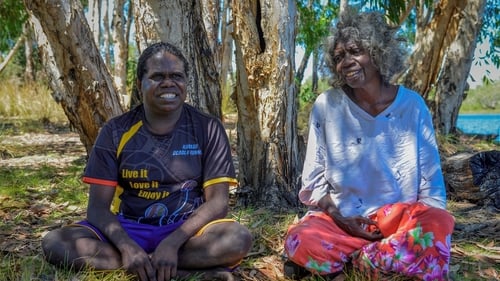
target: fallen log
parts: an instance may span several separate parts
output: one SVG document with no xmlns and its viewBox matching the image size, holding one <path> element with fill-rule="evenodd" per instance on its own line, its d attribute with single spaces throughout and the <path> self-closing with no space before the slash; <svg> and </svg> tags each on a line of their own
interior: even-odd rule
<svg viewBox="0 0 500 281">
<path fill-rule="evenodd" d="M 453 199 L 458 201 L 465 200 L 475 203 L 482 199 L 483 197 L 480 193 L 479 187 L 473 184 L 473 178 L 469 163 L 470 160 L 475 153 L 464 152 L 445 158 L 442 164 L 442 168 L 448 195 Z"/>
<path fill-rule="evenodd" d="M 500 210 L 500 151 L 486 151 L 484 152 L 474 153 L 464 152 L 448 157 L 443 160 L 442 167 L 446 185 L 447 191 L 451 199 L 458 200 L 465 200 L 478 205 L 488 205 Z"/>
</svg>

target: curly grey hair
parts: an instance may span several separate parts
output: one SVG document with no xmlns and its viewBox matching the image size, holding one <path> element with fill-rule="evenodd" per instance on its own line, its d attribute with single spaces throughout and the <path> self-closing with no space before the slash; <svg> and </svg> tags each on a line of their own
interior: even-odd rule
<svg viewBox="0 0 500 281">
<path fill-rule="evenodd" d="M 404 37 L 397 35 L 398 27 L 391 26 L 387 23 L 383 14 L 377 11 L 373 11 L 358 13 L 354 11 L 348 11 L 338 22 L 327 39 L 325 57 L 327 66 L 332 74 L 329 84 L 334 87 L 343 87 L 347 84 L 336 71 L 336 64 L 334 61 L 334 50 L 338 43 L 346 43 L 350 40 L 368 52 L 373 63 L 380 73 L 383 83 L 388 84 L 393 80 L 394 76 L 404 70 L 407 56 L 406 41 Z"/>
</svg>

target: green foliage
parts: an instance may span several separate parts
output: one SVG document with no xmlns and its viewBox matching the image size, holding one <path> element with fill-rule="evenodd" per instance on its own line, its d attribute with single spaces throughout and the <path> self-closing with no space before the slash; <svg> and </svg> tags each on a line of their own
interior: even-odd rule
<svg viewBox="0 0 500 281">
<path fill-rule="evenodd" d="M 396 0 L 368 0 L 368 6 L 376 9 L 380 9 L 386 11 L 387 16 L 390 21 L 396 24 L 399 24 L 400 18 L 406 11 L 414 5 L 419 5 L 420 0 L 413 4 L 412 1 Z M 430 0 L 423 0 L 424 6 L 427 8 L 432 7 L 434 1 Z"/>
<path fill-rule="evenodd" d="M 500 17 L 498 16 L 500 13 L 500 7 L 498 4 L 498 0 L 486 0 L 486 6 L 483 16 L 481 29 L 477 41 L 479 44 L 488 43 L 489 48 L 484 55 L 476 59 L 482 63 L 489 64 L 490 61 L 495 67 L 500 68 Z M 409 42 L 413 43 L 415 38 L 416 17 L 415 8 L 407 5 L 413 5 L 412 1 L 396 0 L 369 0 L 364 2 L 369 7 L 386 11 L 387 16 L 390 21 L 396 24 L 399 24 L 400 18 L 410 7 L 412 10 L 402 24 L 402 30 Z M 434 1 L 430 0 L 420 0 L 414 5 L 418 6 L 420 1 L 423 1 L 424 7 L 427 9 L 434 9 Z"/>
<path fill-rule="evenodd" d="M 328 1 L 324 4 L 321 4 L 326 1 L 315 0 L 311 1 L 301 0 L 297 0 L 297 7 L 299 15 L 298 26 L 298 34 L 296 40 L 297 44 L 303 46 L 306 51 L 311 51 L 319 47 L 322 43 L 324 39 L 329 33 L 333 19 L 337 16 L 338 8 L 332 1 Z"/>
<path fill-rule="evenodd" d="M 498 0 L 487 0 L 480 33 L 480 36 L 478 36 L 478 43 L 482 43 L 489 42 L 489 48 L 483 57 L 479 59 L 487 62 L 486 59 L 490 60 L 496 68 L 500 68 L 500 17 L 498 16 L 500 13 L 500 7 L 498 4 Z"/>
<path fill-rule="evenodd" d="M 130 44 L 129 47 L 128 54 L 129 54 L 126 64 L 127 62 L 126 68 L 127 66 L 127 89 L 131 89 L 129 91 L 135 87 L 136 79 L 136 73 L 138 56 L 139 56 L 137 48 L 134 45 Z"/>
<path fill-rule="evenodd" d="M 233 87 L 230 80 L 228 80 L 227 83 L 226 87 L 222 87 L 223 92 L 222 93 L 221 107 L 223 114 L 228 114 L 235 113 L 237 112 L 237 108 L 233 96 Z"/>
<path fill-rule="evenodd" d="M 26 66 L 25 46 L 23 43 L 16 52 L 13 57 L 3 70 L 0 73 L 0 81 L 10 80 L 14 79 L 17 82 L 21 83 L 24 78 Z M 31 61 L 33 65 L 33 71 L 36 75 L 36 79 L 40 84 L 44 84 L 46 79 L 45 74 L 42 70 L 43 66 L 37 46 L 33 46 L 33 50 L 31 54 Z"/>
<path fill-rule="evenodd" d="M 460 110 L 460 113 L 494 113 L 498 114 L 500 110 L 500 81 L 492 83 L 486 80 L 486 83 L 481 86 L 467 92 L 466 96 L 462 103 Z"/>
<path fill-rule="evenodd" d="M 19 37 L 22 33 L 23 24 L 26 20 L 27 16 L 23 2 L 19 0 L 2 0 L 0 3 L 0 53 L 5 52 L 12 48 Z"/>
<path fill-rule="evenodd" d="M 299 96 L 299 104 L 301 108 L 305 106 L 310 103 L 313 103 L 317 96 L 321 93 L 328 89 L 330 87 L 326 78 L 324 79 L 320 79 L 318 82 L 318 88 L 317 92 L 313 92 L 312 87 L 312 80 L 313 79 L 309 78 L 301 85 Z"/>
<path fill-rule="evenodd" d="M 302 85 L 300 89 L 299 98 L 299 109 L 297 117 L 297 126 L 300 134 L 304 135 L 307 131 L 307 127 L 309 119 L 309 115 L 313 104 L 315 100 L 319 94 L 325 91 L 330 87 L 327 79 L 320 79 L 318 82 L 318 91 L 314 92 L 312 89 L 312 78 L 308 78 Z"/>
<path fill-rule="evenodd" d="M 311 103 L 316 99 L 317 95 L 317 93 L 313 92 L 312 87 L 313 86 L 309 83 L 302 86 L 301 85 L 299 96 L 299 100 L 301 107 L 306 104 Z"/>
</svg>

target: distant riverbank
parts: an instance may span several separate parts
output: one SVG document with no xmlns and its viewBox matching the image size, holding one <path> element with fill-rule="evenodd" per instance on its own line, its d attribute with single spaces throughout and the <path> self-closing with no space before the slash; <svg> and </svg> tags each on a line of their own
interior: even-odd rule
<svg viewBox="0 0 500 281">
<path fill-rule="evenodd" d="M 494 142 L 500 142 L 500 113 L 496 114 L 459 114 L 457 120 L 457 128 L 465 134 L 472 135 L 491 136 L 495 137 Z"/>
</svg>

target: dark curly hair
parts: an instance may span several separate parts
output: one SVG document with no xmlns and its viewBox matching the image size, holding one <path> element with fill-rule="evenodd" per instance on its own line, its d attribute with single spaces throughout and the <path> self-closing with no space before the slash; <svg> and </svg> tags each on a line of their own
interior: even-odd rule
<svg viewBox="0 0 500 281">
<path fill-rule="evenodd" d="M 155 54 L 161 52 L 165 51 L 179 58 L 183 62 L 184 66 L 184 73 L 188 78 L 189 68 L 189 64 L 187 60 L 180 49 L 173 45 L 169 43 L 165 42 L 157 42 L 149 46 L 143 51 L 138 60 L 136 74 L 137 79 L 142 80 L 143 76 L 147 71 L 146 63 L 149 58 Z"/>
<path fill-rule="evenodd" d="M 339 20 L 335 27 L 332 29 L 331 34 L 327 39 L 325 57 L 327 66 L 332 74 L 329 84 L 334 87 L 344 87 L 346 83 L 336 71 L 336 64 L 333 59 L 336 45 L 340 42 L 344 43 L 352 41 L 363 49 L 368 52 L 374 65 L 378 70 L 382 78 L 384 84 L 388 84 L 393 81 L 394 76 L 404 70 L 407 56 L 406 39 L 397 34 L 399 28 L 391 26 L 387 23 L 383 14 L 377 11 L 373 11 L 358 13 L 354 10 L 350 10 L 343 16 Z"/>
</svg>

